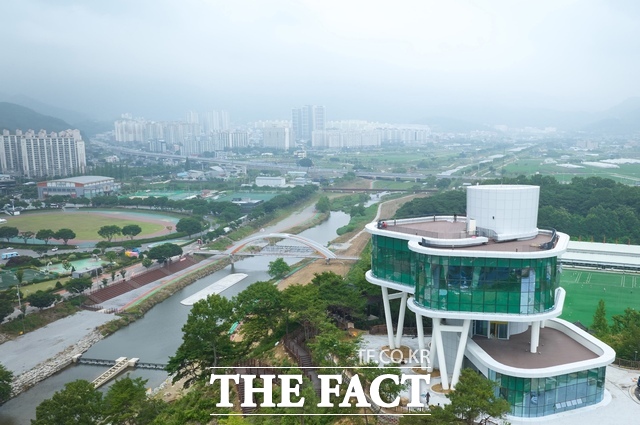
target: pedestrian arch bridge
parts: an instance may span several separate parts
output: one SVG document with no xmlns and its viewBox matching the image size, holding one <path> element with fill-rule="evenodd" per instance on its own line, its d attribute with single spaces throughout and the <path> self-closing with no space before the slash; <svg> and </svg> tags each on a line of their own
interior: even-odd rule
<svg viewBox="0 0 640 425">
<path fill-rule="evenodd" d="M 241 240 L 225 251 L 225 254 L 233 255 L 239 252 L 247 245 L 254 241 L 273 238 L 276 239 L 289 239 L 303 244 L 319 253 L 320 255 L 328 260 L 338 258 L 336 254 L 317 242 L 301 236 L 287 233 L 271 233 L 269 234 L 257 234 Z"/>
</svg>

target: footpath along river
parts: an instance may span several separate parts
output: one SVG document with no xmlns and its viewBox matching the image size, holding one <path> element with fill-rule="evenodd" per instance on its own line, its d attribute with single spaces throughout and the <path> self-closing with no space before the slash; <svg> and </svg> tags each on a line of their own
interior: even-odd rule
<svg viewBox="0 0 640 425">
<path fill-rule="evenodd" d="M 180 345 L 182 334 L 181 329 L 187 319 L 190 308 L 180 304 L 181 300 L 195 293 L 231 273 L 229 266 L 221 270 L 195 282 L 154 307 L 141 319 L 122 329 L 95 344 L 83 356 L 87 358 L 114 359 L 122 356 L 140 358 L 140 362 L 157 363 L 166 363 Z M 29 390 L 0 406 L 0 425 L 28 425 L 35 416 L 35 409 L 44 400 L 51 397 L 55 391 L 62 389 L 65 383 L 80 379 L 93 380 L 107 368 L 103 367 L 84 365 L 73 365 L 39 383 Z M 235 272 L 249 274 L 247 278 L 224 291 L 221 295 L 230 298 L 236 295 L 254 282 L 271 278 L 267 274 L 268 263 L 277 257 L 259 256 L 236 261 Z M 336 229 L 349 223 L 349 215 L 341 212 L 332 212 L 328 220 L 299 234 L 325 246 L 337 236 Z M 163 371 L 134 369 L 129 372 L 132 378 L 140 377 L 148 380 L 147 386 L 152 389 L 166 380 L 167 374 Z M 303 214 L 290 216 L 274 226 L 264 229 L 267 233 L 283 230 L 299 223 Z M 284 258 L 289 264 L 300 259 Z M 104 389 L 109 389 L 107 384 Z"/>
</svg>

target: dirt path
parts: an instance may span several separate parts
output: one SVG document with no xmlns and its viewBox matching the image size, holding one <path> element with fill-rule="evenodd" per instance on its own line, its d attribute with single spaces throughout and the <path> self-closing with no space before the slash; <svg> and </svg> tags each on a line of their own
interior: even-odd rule
<svg viewBox="0 0 640 425">
<path fill-rule="evenodd" d="M 304 285 L 310 282 L 316 274 L 322 273 L 326 271 L 331 271 L 342 276 L 346 275 L 355 261 L 341 260 L 332 260 L 328 265 L 324 259 L 320 259 L 310 264 L 284 279 L 279 282 L 277 286 L 281 290 L 293 284 L 300 284 Z M 339 255 L 351 257 L 358 257 L 363 250 L 370 239 L 370 235 L 363 228 L 340 236 L 333 241 L 337 243 L 350 243 L 349 248 L 339 252 Z M 379 206 L 377 217 L 392 217 L 399 208 L 405 203 L 417 197 L 422 197 L 427 196 L 424 194 L 416 194 L 384 202 Z"/>
</svg>

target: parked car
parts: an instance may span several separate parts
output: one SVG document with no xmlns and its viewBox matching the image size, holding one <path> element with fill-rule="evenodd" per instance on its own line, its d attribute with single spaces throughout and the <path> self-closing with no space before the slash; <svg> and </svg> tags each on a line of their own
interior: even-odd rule
<svg viewBox="0 0 640 425">
<path fill-rule="evenodd" d="M 55 247 L 50 250 L 53 252 L 54 252 L 58 251 L 58 247 Z"/>
</svg>

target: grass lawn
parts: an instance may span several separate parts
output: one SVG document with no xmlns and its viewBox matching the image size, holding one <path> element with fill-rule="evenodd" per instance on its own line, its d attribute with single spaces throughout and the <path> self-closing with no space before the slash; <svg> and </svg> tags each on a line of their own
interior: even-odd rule
<svg viewBox="0 0 640 425">
<path fill-rule="evenodd" d="M 135 220 L 132 214 L 125 214 L 121 217 L 114 215 L 104 215 L 90 211 L 72 212 L 68 213 L 60 211 L 56 212 L 39 213 L 25 214 L 8 218 L 5 226 L 17 227 L 20 231 L 29 231 L 36 232 L 42 229 L 49 229 L 56 231 L 62 228 L 68 228 L 72 230 L 77 234 L 76 239 L 83 240 L 97 240 L 102 238 L 96 233 L 100 227 L 108 225 L 116 225 L 120 227 L 133 224 L 139 225 L 143 231 L 135 238 L 143 238 L 147 235 L 153 234 L 164 229 L 163 224 L 141 220 Z M 158 215 L 158 221 L 167 217 Z M 118 239 L 122 239 L 121 235 Z"/>
<path fill-rule="evenodd" d="M 640 303 L 640 274 L 630 273 L 615 273 L 578 269 L 564 268 L 561 278 L 561 285 L 567 292 L 562 318 L 571 322 L 579 321 L 586 326 L 590 326 L 598 303 L 600 299 L 604 299 L 608 321 L 612 324 L 611 316 L 618 314 L 622 314 L 627 307 L 637 307 Z"/>
<path fill-rule="evenodd" d="M 63 286 L 71 277 L 65 277 L 61 278 L 28 285 L 22 285 L 20 288 L 25 297 L 40 290 L 45 291 L 49 290 L 54 288 L 57 281 L 60 281 Z"/>
<path fill-rule="evenodd" d="M 372 188 L 377 189 L 409 189 L 416 185 L 420 185 L 422 184 L 408 181 L 396 181 L 378 180 L 374 180 L 373 183 Z"/>
</svg>

